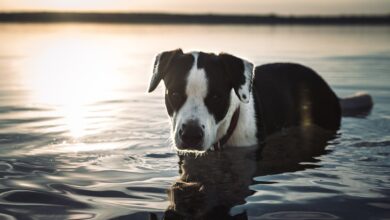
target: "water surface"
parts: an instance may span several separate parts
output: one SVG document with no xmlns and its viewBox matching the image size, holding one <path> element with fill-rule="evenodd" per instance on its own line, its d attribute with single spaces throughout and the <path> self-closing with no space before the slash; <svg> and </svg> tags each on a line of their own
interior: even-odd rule
<svg viewBox="0 0 390 220">
<path fill-rule="evenodd" d="M 326 79 L 339 96 L 345 96 L 360 91 L 369 92 L 373 97 L 375 105 L 370 115 L 364 118 L 344 118 L 339 137 L 326 143 L 326 152 L 303 164 L 311 165 L 299 170 L 286 170 L 273 174 L 256 174 L 242 189 L 249 189 L 253 192 L 246 194 L 232 210 L 230 214 L 246 212 L 249 219 L 320 219 L 390 219 L 390 61 L 390 27 L 334 26 L 262 26 L 136 25 L 60 24 L 0 24 L 0 130 L 0 219 L 148 219 L 148 213 L 156 213 L 159 218 L 170 205 L 167 192 L 179 176 L 178 158 L 169 141 L 169 124 L 163 101 L 162 87 L 150 95 L 146 92 L 154 56 L 161 51 L 182 47 L 185 51 L 201 50 L 219 53 L 223 51 L 247 58 L 257 64 L 281 61 L 297 62 L 310 66 Z"/>
</svg>

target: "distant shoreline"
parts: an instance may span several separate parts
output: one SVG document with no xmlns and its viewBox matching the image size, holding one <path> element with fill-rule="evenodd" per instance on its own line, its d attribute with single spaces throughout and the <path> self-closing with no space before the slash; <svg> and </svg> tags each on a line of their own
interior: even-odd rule
<svg viewBox="0 0 390 220">
<path fill-rule="evenodd" d="M 0 23 L 43 23 L 66 22 L 89 23 L 122 23 L 145 24 L 237 24 L 260 25 L 390 25 L 390 15 L 362 15 L 328 16 L 290 16 L 268 15 L 241 15 L 219 14 L 177 14 L 155 13 L 84 13 L 62 12 L 4 12 L 0 14 Z"/>
</svg>

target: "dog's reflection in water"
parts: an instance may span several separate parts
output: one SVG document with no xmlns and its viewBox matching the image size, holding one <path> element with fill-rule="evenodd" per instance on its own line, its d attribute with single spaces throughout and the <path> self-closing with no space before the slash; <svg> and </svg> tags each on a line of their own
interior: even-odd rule
<svg viewBox="0 0 390 220">
<path fill-rule="evenodd" d="M 190 154 L 179 156 L 179 171 L 180 177 L 168 190 L 168 196 L 170 204 L 164 214 L 164 219 L 168 220 L 185 219 L 248 219 L 245 212 L 233 215 L 230 215 L 230 209 L 235 206 L 245 203 L 245 198 L 253 194 L 249 187 L 254 182 L 253 177 L 271 174 L 296 171 L 315 167 L 315 165 L 303 165 L 299 162 L 310 161 L 316 161 L 312 158 L 325 153 L 325 149 L 327 142 L 335 136 L 335 132 L 330 132 L 314 126 L 309 127 L 291 128 L 285 132 L 269 136 L 260 151 L 258 147 L 246 148 L 234 147 L 226 148 L 221 151 L 209 152 L 201 156 L 195 156 Z"/>
<path fill-rule="evenodd" d="M 170 204 L 165 214 L 165 219 L 229 219 L 229 209 L 235 205 L 243 204 L 245 198 L 253 193 L 249 188 L 256 170 L 255 150 L 246 148 L 232 148 L 230 149 L 225 149 L 221 152 L 210 152 L 204 155 L 196 158 L 190 155 L 184 156 L 180 156 L 180 161 L 179 163 L 181 176 L 168 190 L 168 196 Z"/>
</svg>

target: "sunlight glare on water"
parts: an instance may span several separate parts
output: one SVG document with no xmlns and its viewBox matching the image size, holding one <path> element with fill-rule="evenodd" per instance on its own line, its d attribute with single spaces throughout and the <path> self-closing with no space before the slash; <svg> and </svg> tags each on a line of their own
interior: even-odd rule
<svg viewBox="0 0 390 220">
<path fill-rule="evenodd" d="M 30 61 L 25 68 L 30 71 L 30 77 L 24 79 L 24 86 L 31 89 L 30 98 L 33 102 L 44 103 L 48 105 L 55 106 L 59 116 L 63 117 L 64 121 L 71 135 L 76 138 L 82 137 L 87 133 L 88 123 L 87 116 L 92 113 L 88 111 L 88 105 L 101 100 L 111 98 L 113 90 L 118 87 L 121 82 L 115 77 L 118 70 L 118 55 L 113 50 L 94 41 L 78 35 L 74 33 L 52 41 L 43 43 L 42 47 Z"/>
</svg>

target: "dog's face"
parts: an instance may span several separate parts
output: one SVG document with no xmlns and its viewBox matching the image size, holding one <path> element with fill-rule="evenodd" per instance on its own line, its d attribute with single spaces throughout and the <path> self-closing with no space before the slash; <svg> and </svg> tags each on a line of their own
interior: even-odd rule
<svg viewBox="0 0 390 220">
<path fill-rule="evenodd" d="M 247 104 L 250 98 L 252 71 L 253 73 L 253 65 L 246 61 L 228 54 L 222 54 L 218 55 L 199 52 L 184 53 L 180 49 L 176 50 L 163 52 L 157 55 L 149 90 L 150 93 L 156 88 L 162 79 L 165 85 L 165 104 L 172 123 L 172 136 L 175 146 L 178 150 L 197 151 L 206 151 L 223 136 L 227 129 L 232 114 L 238 106 L 238 99 Z M 235 91 L 236 95 L 231 91 Z"/>
</svg>

